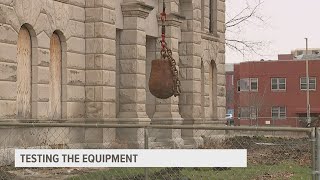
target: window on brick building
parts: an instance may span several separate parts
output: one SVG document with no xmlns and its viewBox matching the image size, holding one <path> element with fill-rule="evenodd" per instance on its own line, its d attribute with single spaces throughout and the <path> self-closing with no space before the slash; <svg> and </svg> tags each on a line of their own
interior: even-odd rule
<svg viewBox="0 0 320 180">
<path fill-rule="evenodd" d="M 258 91 L 258 79 L 256 78 L 250 78 L 250 90 L 253 91 Z"/>
<path fill-rule="evenodd" d="M 286 78 L 271 78 L 271 89 L 274 90 L 286 90 Z"/>
<path fill-rule="evenodd" d="M 309 90 L 316 90 L 316 77 L 309 77 Z M 303 90 L 307 90 L 307 78 L 305 77 L 301 77 L 300 80 L 300 89 Z"/>
<path fill-rule="evenodd" d="M 258 108 L 256 107 L 250 107 L 250 118 L 254 119 L 258 117 Z"/>
<path fill-rule="evenodd" d="M 243 118 L 257 118 L 258 114 L 258 108 L 251 106 L 253 107 L 239 107 L 238 116 L 238 117 Z"/>
<path fill-rule="evenodd" d="M 249 84 L 250 80 L 249 78 L 244 78 L 246 79 L 240 79 L 238 82 L 238 91 L 249 91 L 250 89 L 250 82 Z"/>
<path fill-rule="evenodd" d="M 286 118 L 286 107 L 282 106 L 273 106 L 271 110 L 271 115 L 273 119 L 282 119 Z"/>
<path fill-rule="evenodd" d="M 238 79 L 237 86 L 238 91 L 258 91 L 258 78 L 244 78 L 239 80 Z"/>
<path fill-rule="evenodd" d="M 240 107 L 239 110 L 239 117 L 242 118 L 249 118 L 250 116 L 250 108 L 248 107 Z"/>
</svg>

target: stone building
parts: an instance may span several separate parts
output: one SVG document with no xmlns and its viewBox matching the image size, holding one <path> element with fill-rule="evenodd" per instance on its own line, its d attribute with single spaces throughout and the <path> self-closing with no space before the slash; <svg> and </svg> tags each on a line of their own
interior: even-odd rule
<svg viewBox="0 0 320 180">
<path fill-rule="evenodd" d="M 159 14 L 162 10 L 162 0 L 4 0 L 0 0 L 0 119 L 66 119 L 81 119 L 85 121 L 116 118 L 120 122 L 130 119 L 133 123 L 150 122 L 158 118 L 166 118 L 168 123 L 195 123 L 202 118 L 217 120 L 225 116 L 225 72 L 224 68 L 225 58 L 225 0 L 165 0 L 167 9 L 166 33 L 168 46 L 173 50 L 173 55 L 179 67 L 182 92 L 180 96 L 164 100 L 154 98 L 148 90 L 148 79 L 152 60 L 160 57 L 160 27 Z M 98 143 L 117 136 L 120 140 L 131 136 L 132 143 L 136 144 L 143 133 L 138 129 L 126 129 L 109 132 L 92 129 L 76 130 L 77 142 Z M 188 142 L 196 140 L 195 133 L 189 130 L 178 131 L 174 130 L 160 132 L 158 140 L 168 140 L 173 143 L 177 139 L 182 139 Z"/>
</svg>

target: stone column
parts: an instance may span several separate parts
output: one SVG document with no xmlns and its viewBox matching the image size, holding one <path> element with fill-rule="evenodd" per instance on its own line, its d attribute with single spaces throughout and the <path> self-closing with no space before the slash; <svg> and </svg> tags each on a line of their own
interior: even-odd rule
<svg viewBox="0 0 320 180">
<path fill-rule="evenodd" d="M 126 0 L 121 4 L 123 15 L 123 30 L 120 35 L 120 63 L 119 61 L 120 69 L 120 91 L 119 95 L 120 101 L 119 113 L 118 115 L 119 121 L 132 121 L 132 123 L 139 123 L 139 121 L 150 121 L 146 113 L 146 62 L 146 46 L 145 19 L 149 14 L 153 7 L 145 4 L 146 3 L 135 1 Z M 130 147 L 143 147 L 143 129 L 119 129 L 117 132 L 117 136 L 121 143 L 125 142 Z"/>
<path fill-rule="evenodd" d="M 176 61 L 177 64 L 179 64 L 179 55 L 178 50 L 179 42 L 179 38 L 181 34 L 180 26 L 183 18 L 176 12 L 173 10 L 178 9 L 178 4 L 170 0 L 167 2 L 167 6 L 169 13 L 171 10 L 171 13 L 167 15 L 167 19 L 165 23 L 166 27 L 166 41 L 169 49 L 171 49 L 173 53 L 173 57 Z M 172 97 L 167 99 L 156 99 L 156 107 L 154 115 L 152 121 L 153 124 L 181 124 L 182 120 L 181 116 L 179 112 L 178 101 L 179 103 L 179 97 Z M 168 129 L 166 130 L 155 130 L 156 138 L 155 136 L 157 142 L 166 142 L 166 146 L 167 145 L 175 147 L 179 147 L 183 144 L 183 140 L 181 138 L 181 130 L 175 129 Z M 160 56 L 161 44 L 157 42 L 157 58 L 161 58 Z M 162 22 L 159 20 L 159 30 L 161 35 L 161 26 Z M 162 11 L 162 2 L 159 9 Z M 161 39 L 159 37 L 159 42 Z"/>
<path fill-rule="evenodd" d="M 115 40 L 116 38 L 115 15 L 114 1 L 87 1 L 86 4 L 86 113 L 88 120 L 92 119 L 115 118 L 116 110 L 116 106 L 115 102 L 116 96 L 116 57 L 115 59 L 116 51 L 116 44 Z M 94 128 L 93 129 L 87 128 L 85 135 L 85 142 L 90 144 L 101 143 L 103 142 L 104 137 L 113 137 L 115 132 L 110 130 L 110 132 L 103 132 L 103 130 Z M 108 140 L 112 142 L 112 139 Z"/>
<path fill-rule="evenodd" d="M 188 1 L 182 1 L 181 8 L 181 14 L 187 19 L 182 23 L 181 30 L 181 42 L 179 46 L 180 61 L 179 65 L 180 71 L 181 84 L 182 92 L 179 103 L 181 116 L 184 118 L 184 124 L 193 124 L 198 122 L 196 121 L 201 119 L 201 115 L 201 55 L 202 51 L 201 46 L 201 1 L 197 0 L 192 0 Z M 197 135 L 195 130 L 182 130 L 182 135 L 185 144 L 189 145 L 197 145 L 202 144 L 203 140 L 199 135 Z"/>
</svg>

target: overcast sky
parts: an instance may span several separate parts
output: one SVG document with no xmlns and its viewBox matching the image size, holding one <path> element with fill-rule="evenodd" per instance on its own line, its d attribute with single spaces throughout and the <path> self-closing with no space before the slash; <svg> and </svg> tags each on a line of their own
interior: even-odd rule
<svg viewBox="0 0 320 180">
<path fill-rule="evenodd" d="M 291 50 L 298 48 L 305 48 L 305 37 L 309 38 L 309 48 L 320 48 L 320 0 L 265 0 L 258 13 L 263 16 L 267 20 L 265 24 L 261 23 L 257 24 L 251 23 L 246 24 L 241 34 L 239 37 L 249 40 L 270 42 L 266 49 L 262 52 L 265 56 L 257 55 L 253 53 L 247 53 L 244 58 L 241 54 L 235 53 L 227 49 L 226 56 L 226 63 L 234 63 L 244 61 L 253 60 L 268 59 L 272 60 L 277 59 L 277 55 L 280 54 L 290 53 Z M 226 0 L 227 14 L 232 17 L 232 15 L 242 9 L 246 0 Z M 253 4 L 258 0 L 247 0 Z M 228 33 L 227 37 L 231 35 Z"/>
</svg>

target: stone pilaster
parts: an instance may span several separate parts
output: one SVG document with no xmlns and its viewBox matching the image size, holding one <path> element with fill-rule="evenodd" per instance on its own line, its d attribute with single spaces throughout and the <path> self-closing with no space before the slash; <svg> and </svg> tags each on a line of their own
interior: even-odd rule
<svg viewBox="0 0 320 180">
<path fill-rule="evenodd" d="M 146 3 L 135 1 L 125 1 L 121 5 L 123 16 L 123 29 L 120 35 L 119 66 L 120 73 L 119 96 L 120 103 L 118 116 L 120 123 L 121 120 L 132 121 L 132 123 L 139 123 L 140 120 L 149 121 L 149 119 L 146 113 L 146 61 L 146 40 L 145 25 L 146 27 L 145 19 L 149 14 L 153 7 L 145 4 Z M 118 139 L 121 141 L 125 141 L 130 147 L 143 146 L 143 129 L 121 129 L 117 131 Z"/>
<path fill-rule="evenodd" d="M 179 45 L 179 39 L 181 32 L 180 26 L 182 22 L 183 17 L 178 14 L 178 5 L 175 1 L 170 0 L 166 1 L 166 7 L 167 7 L 166 11 L 171 12 L 167 16 L 165 23 L 166 27 L 166 41 L 169 49 L 171 49 L 173 57 L 176 61 L 177 64 L 179 64 L 179 51 L 178 53 Z M 179 112 L 178 101 L 179 103 L 179 97 L 172 97 L 167 99 L 156 99 L 156 107 L 154 115 L 152 121 L 153 124 L 181 124 L 182 120 L 181 116 Z M 183 140 L 181 138 L 181 130 L 175 129 L 170 129 L 164 130 L 157 130 L 156 136 L 156 142 L 170 142 L 172 146 L 180 146 L 183 144 Z M 157 42 L 157 58 L 161 58 L 160 56 L 161 44 Z M 161 27 L 162 23 L 159 19 L 159 30 L 161 35 Z M 159 11 L 162 11 L 162 2 L 159 5 Z M 161 39 L 159 37 L 159 42 Z"/>
<path fill-rule="evenodd" d="M 144 32 L 145 26 L 145 19 L 153 8 L 141 2 L 126 2 L 122 4 L 122 8 L 124 19 L 124 28 L 120 35 L 120 101 L 119 118 L 147 118 L 145 107 L 146 97 L 145 84 L 146 80 L 145 68 L 146 64 L 146 33 Z"/>
<path fill-rule="evenodd" d="M 86 113 L 88 121 L 91 119 L 114 118 L 116 113 L 116 91 L 115 87 L 116 85 L 116 61 L 115 57 L 116 51 L 116 41 L 115 12 L 114 3 L 109 3 L 106 1 L 86 1 Z M 85 143 L 102 143 L 104 134 L 103 129 L 86 129 L 85 138 Z M 104 132 L 111 136 L 110 132 Z"/>
<path fill-rule="evenodd" d="M 180 61 L 179 66 L 180 70 L 181 86 L 182 91 L 179 102 L 181 115 L 184 119 L 184 124 L 192 124 L 197 122 L 201 117 L 201 60 L 201 26 L 201 1 L 197 0 L 193 0 L 191 1 L 182 1 L 181 8 L 181 14 L 187 19 L 182 23 L 181 30 L 181 42 L 179 46 Z M 198 144 L 202 143 L 202 138 L 196 135 L 196 132 L 192 130 L 182 130 L 182 135 L 185 144 Z"/>
<path fill-rule="evenodd" d="M 17 90 L 17 85 L 16 80 L 17 82 L 17 47 L 18 33 L 14 30 L 12 26 L 3 24 L 0 28 L 0 34 L 5 35 L 0 37 L 0 119 L 12 119 L 16 118 L 17 112 L 16 108 Z M 2 9 L 6 8 L 1 1 L 0 6 Z M 1 20 L 0 23 L 4 23 Z M 12 18 L 11 16 L 7 18 Z"/>
<path fill-rule="evenodd" d="M 225 4 L 225 0 L 217 0 L 217 33 L 219 36 L 219 52 L 217 60 L 217 108 L 216 112 L 217 118 L 222 119 L 226 118 L 225 117 L 226 111 L 226 89 L 225 68 L 225 28 L 226 30 L 225 23 L 225 8 L 226 10 Z"/>
</svg>

